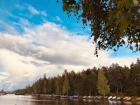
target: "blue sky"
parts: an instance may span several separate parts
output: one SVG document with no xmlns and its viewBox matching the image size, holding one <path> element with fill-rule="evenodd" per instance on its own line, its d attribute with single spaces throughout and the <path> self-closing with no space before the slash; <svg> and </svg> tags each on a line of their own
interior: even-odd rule
<svg viewBox="0 0 140 105">
<path fill-rule="evenodd" d="M 84 29 L 82 23 L 79 19 L 78 24 L 75 16 L 68 17 L 67 15 L 62 9 L 62 5 L 61 0 L 57 4 L 55 0 L 11 0 L 5 1 L 7 0 L 1 0 L 0 7 L 0 67 L 0 89 L 13 90 L 13 89 L 22 88 L 26 86 L 45 74 L 49 77 L 59 75 L 63 73 L 65 69 L 71 70 L 75 70 L 76 73 L 84 69 L 91 68 L 94 66 L 98 67 L 103 66 L 108 66 L 113 63 L 117 63 L 124 67 L 124 65 L 129 66 L 133 62 L 135 62 L 140 56 L 139 52 L 133 53 L 127 48 L 120 48 L 120 50 L 116 52 L 111 51 L 99 51 L 99 57 L 97 58 L 94 54 L 95 45 L 92 44 L 89 38 L 91 33 L 90 32 L 90 27 L 86 26 Z"/>
<path fill-rule="evenodd" d="M 21 24 L 21 21 L 25 21 L 29 23 L 32 26 L 34 26 L 42 24 L 46 21 L 53 22 L 62 26 L 63 27 L 64 27 L 69 31 L 76 33 L 78 35 L 86 35 L 90 37 L 90 27 L 88 26 L 87 25 L 84 29 L 81 21 L 76 19 L 76 17 L 72 15 L 71 17 L 68 17 L 66 13 L 63 11 L 62 6 L 62 1 L 60 0 L 57 4 L 56 0 L 47 0 L 43 1 L 37 0 L 28 0 L 23 2 L 23 0 L 9 0 L 8 2 L 4 0 L 1 0 L 0 7 L 0 11 L 1 15 L 0 16 L 0 23 L 2 23 L 0 27 L 0 31 L 4 32 L 11 31 L 7 28 L 11 26 L 12 28 L 17 30 L 20 33 L 24 32 L 23 27 Z M 140 55 L 139 52 L 135 53 L 131 51 L 127 48 L 120 48 L 120 50 L 111 54 L 111 56 L 116 57 L 127 57 L 133 56 L 135 57 Z M 31 11 L 28 9 L 32 9 L 32 11 Z M 31 12 L 35 12 L 36 13 L 31 13 Z M 38 12 L 43 12 L 41 13 Z"/>
<path fill-rule="evenodd" d="M 37 1 L 31 0 L 27 0 L 29 1 L 24 2 L 21 0 L 11 0 L 7 2 L 5 0 L 1 0 L 0 9 L 1 13 L 2 13 L 0 17 L 1 21 L 6 21 L 8 25 L 9 24 L 12 25 L 21 31 L 19 27 L 13 24 L 15 23 L 12 22 L 20 23 L 20 18 L 27 19 L 31 24 L 36 25 L 42 24 L 43 22 L 47 20 L 47 21 L 54 22 L 57 24 L 59 24 L 65 27 L 70 31 L 77 32 L 75 33 L 85 34 L 90 33 L 90 28 L 88 27 L 85 29 L 83 28 L 82 23 L 81 21 L 77 21 L 76 17 L 72 16 L 69 18 L 66 13 L 62 10 L 62 5 L 61 0 L 57 3 L 56 0 L 49 0 L 41 1 L 35 0 Z M 42 13 L 37 13 L 40 11 L 42 11 Z M 1 27 L 1 30 L 3 30 L 3 27 Z M 36 12 L 32 14 L 31 12 Z M 28 10 L 31 9 L 32 11 Z M 79 22 L 78 24 L 76 23 Z"/>
</svg>

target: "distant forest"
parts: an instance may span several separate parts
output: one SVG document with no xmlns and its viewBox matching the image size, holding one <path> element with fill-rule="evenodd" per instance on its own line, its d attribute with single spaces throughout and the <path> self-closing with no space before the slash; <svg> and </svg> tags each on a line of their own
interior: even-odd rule
<svg viewBox="0 0 140 105">
<path fill-rule="evenodd" d="M 85 96 L 92 95 L 92 96 L 101 94 L 100 91 L 103 92 L 105 92 L 101 90 L 105 88 L 104 87 L 103 85 L 107 85 L 108 86 L 104 86 L 107 88 L 105 94 L 106 95 L 123 95 L 136 96 L 140 95 L 140 61 L 138 58 L 137 61 L 135 64 L 131 64 L 130 67 L 125 67 L 127 66 L 122 67 L 117 64 L 113 64 L 109 67 L 95 68 L 97 67 L 95 67 L 91 69 L 84 70 L 81 72 L 75 73 L 74 70 L 70 72 L 67 72 L 67 70 L 60 76 L 50 78 L 46 78 L 45 74 L 44 77 L 38 80 L 31 86 L 29 86 L 24 89 L 17 90 L 16 92 L 22 94 L 47 94 L 66 95 L 80 95 Z M 99 75 L 99 71 L 102 70 L 103 75 Z M 104 78 L 107 80 L 103 80 L 102 78 Z M 98 79 L 102 79 L 101 81 Z M 98 85 L 100 84 L 101 86 Z"/>
</svg>

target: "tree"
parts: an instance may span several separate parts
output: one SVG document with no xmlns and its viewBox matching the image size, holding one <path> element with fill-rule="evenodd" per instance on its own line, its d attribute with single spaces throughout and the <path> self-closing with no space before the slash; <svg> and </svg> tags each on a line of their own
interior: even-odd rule
<svg viewBox="0 0 140 105">
<path fill-rule="evenodd" d="M 63 82 L 62 77 L 58 76 L 56 80 L 56 94 L 61 95 L 62 94 Z"/>
<path fill-rule="evenodd" d="M 45 73 L 43 80 L 43 84 L 44 82 L 43 87 L 43 93 L 46 94 L 47 92 L 47 87 L 46 89 L 47 83 L 46 75 Z"/>
<path fill-rule="evenodd" d="M 69 79 L 67 73 L 67 72 L 66 70 L 64 76 L 63 89 L 63 94 L 65 95 L 69 95 L 70 88 Z"/>
<path fill-rule="evenodd" d="M 108 94 L 109 94 L 110 90 L 110 87 L 109 87 L 107 78 L 106 78 L 103 70 L 101 69 L 99 69 L 98 72 L 98 76 L 97 85 L 97 89 L 99 94 L 104 96 Z"/>
<path fill-rule="evenodd" d="M 138 58 L 136 64 L 132 64 L 131 66 L 131 70 L 130 79 L 129 80 L 131 81 L 131 85 L 130 86 L 136 87 L 134 89 L 136 90 L 132 93 L 134 93 L 135 91 L 136 95 L 140 95 L 140 61 Z"/>
<path fill-rule="evenodd" d="M 140 6 L 139 4 L 140 0 L 63 0 L 63 10 L 67 12 L 68 15 L 71 15 L 71 13 L 74 13 L 75 16 L 82 20 L 84 25 L 90 24 L 92 34 L 91 37 L 92 35 L 95 43 L 96 41 L 96 55 L 98 49 L 105 49 L 103 50 L 110 49 L 114 49 L 115 52 L 118 48 L 127 44 L 130 49 L 132 50 L 139 51 L 140 49 Z"/>
<path fill-rule="evenodd" d="M 131 65 L 130 67 L 122 67 L 117 64 L 113 64 L 109 67 L 102 67 L 102 69 L 98 69 L 95 67 L 92 69 L 82 70 L 84 71 L 76 73 L 74 72 L 67 72 L 66 70 L 62 76 L 59 76 L 48 78 L 45 77 L 38 80 L 31 86 L 28 86 L 24 89 L 17 90 L 16 93 L 23 94 L 34 94 L 32 93 L 39 94 L 56 94 L 63 95 L 61 94 L 68 95 L 78 95 L 82 96 L 93 95 L 93 96 L 97 95 L 97 91 L 98 89 L 98 93 L 105 96 L 105 95 L 109 94 L 109 91 L 112 94 L 120 95 L 124 95 L 139 96 L 140 94 L 140 60 L 138 59 L 136 63 Z"/>
<path fill-rule="evenodd" d="M 122 73 L 126 71 L 122 68 L 122 67 L 117 64 L 113 64 L 109 67 L 108 74 L 108 79 L 110 83 L 110 87 L 112 90 L 111 91 L 116 94 L 118 94 L 122 92 L 123 91 L 126 84 L 124 83 L 126 83 L 125 80 L 127 81 L 126 78 L 127 73 L 130 73 L 129 72 L 127 69 L 128 68 L 125 68 L 127 71 L 128 72 L 126 73 Z"/>
</svg>

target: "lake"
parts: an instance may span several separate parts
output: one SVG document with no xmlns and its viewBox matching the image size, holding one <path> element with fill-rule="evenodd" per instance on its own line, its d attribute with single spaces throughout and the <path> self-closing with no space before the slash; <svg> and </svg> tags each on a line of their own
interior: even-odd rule
<svg viewBox="0 0 140 105">
<path fill-rule="evenodd" d="M 132 104 L 131 102 L 127 102 L 123 103 L 114 101 L 104 102 L 96 102 L 84 101 L 64 100 L 48 100 L 40 99 L 35 97 L 29 96 L 16 95 L 8 94 L 10 95 L 6 95 L 0 96 L 0 105 L 139 105 L 137 104 Z"/>
</svg>

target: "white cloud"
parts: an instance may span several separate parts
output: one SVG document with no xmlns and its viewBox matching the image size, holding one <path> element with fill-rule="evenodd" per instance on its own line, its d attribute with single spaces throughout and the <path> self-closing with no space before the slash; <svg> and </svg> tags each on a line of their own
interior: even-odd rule
<svg viewBox="0 0 140 105">
<path fill-rule="evenodd" d="M 39 11 L 32 6 L 30 6 L 32 5 L 28 6 L 28 10 L 34 15 L 38 15 L 39 13 Z"/>
<path fill-rule="evenodd" d="M 9 24 L 5 22 L 0 20 L 0 25 L 1 23 L 0 28 L 1 29 L 9 33 L 16 34 L 17 32 L 15 28 L 16 27 L 14 27 Z"/>
<path fill-rule="evenodd" d="M 123 66 L 124 65 L 129 65 L 134 61 L 136 61 L 136 58 L 132 57 L 122 58 L 116 58 L 110 57 L 111 52 L 101 51 L 99 51 L 99 55 L 101 55 L 97 58 L 94 54 L 94 46 L 89 39 L 85 36 L 78 36 L 69 32 L 65 29 L 60 26 L 53 23 L 47 22 L 39 26 L 32 28 L 25 28 L 25 34 L 21 36 L 22 35 L 16 35 L 10 34 L 0 33 L 0 64 L 4 67 L 5 73 L 9 74 L 5 77 L 0 77 L 0 80 L 4 81 L 3 85 L 7 87 L 7 89 L 20 88 L 18 87 L 27 86 L 24 84 L 27 84 L 31 82 L 46 73 L 48 77 L 49 76 L 54 76 L 60 74 L 62 74 L 65 69 L 71 70 L 75 70 L 77 72 L 84 69 L 91 68 L 94 66 L 107 66 L 112 64 L 113 63 L 117 63 Z M 12 85 L 6 85 L 10 83 Z"/>
<path fill-rule="evenodd" d="M 29 12 L 33 15 L 41 15 L 46 17 L 47 15 L 48 14 L 44 11 L 40 11 L 33 7 L 34 6 L 29 5 L 28 8 Z"/>
<path fill-rule="evenodd" d="M 26 27 L 30 26 L 30 22 L 28 20 L 24 18 L 20 18 L 20 22 L 23 27 L 25 26 Z"/>
</svg>

